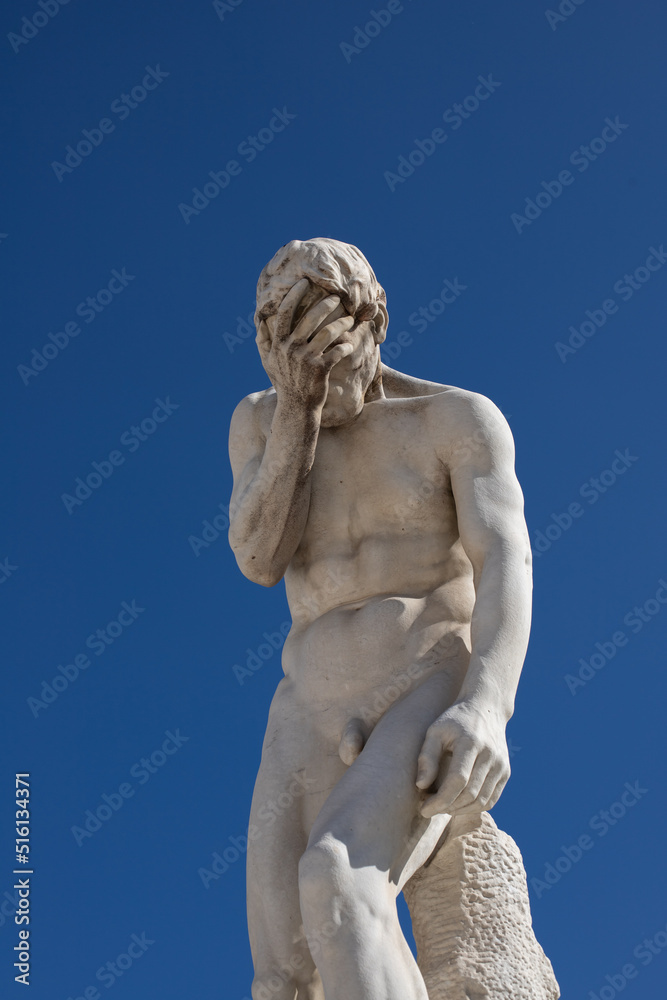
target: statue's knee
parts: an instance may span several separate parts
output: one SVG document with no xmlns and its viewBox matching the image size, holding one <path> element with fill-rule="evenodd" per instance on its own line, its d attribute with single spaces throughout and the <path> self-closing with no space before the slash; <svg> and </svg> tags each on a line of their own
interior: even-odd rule
<svg viewBox="0 0 667 1000">
<path fill-rule="evenodd" d="M 329 912 L 332 898 L 345 892 L 349 873 L 349 864 L 344 846 L 332 838 L 309 847 L 300 859 L 299 866 L 299 890 L 302 912 Z"/>
<path fill-rule="evenodd" d="M 273 976 L 254 977 L 251 990 L 252 1000 L 293 1000 L 296 987 L 294 983 L 287 982 L 277 974 Z"/>
<path fill-rule="evenodd" d="M 299 954 L 295 954 L 289 961 L 281 963 L 279 968 L 255 976 L 252 986 L 252 1000 L 293 1000 L 297 990 L 301 996 L 303 991 L 319 979 L 312 963 Z"/>
<path fill-rule="evenodd" d="M 299 866 L 299 888 L 302 917 L 310 943 L 314 929 L 333 923 L 338 926 L 362 924 L 369 925 L 378 921 L 383 925 L 395 910 L 395 902 L 386 879 L 380 871 L 369 866 L 354 866 L 350 861 L 350 850 L 348 846 L 332 838 L 328 838 L 308 848 L 302 857 Z"/>
</svg>

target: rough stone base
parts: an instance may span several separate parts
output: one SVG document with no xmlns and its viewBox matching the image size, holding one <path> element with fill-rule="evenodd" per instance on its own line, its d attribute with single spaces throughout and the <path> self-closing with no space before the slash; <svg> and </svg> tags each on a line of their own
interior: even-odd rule
<svg viewBox="0 0 667 1000">
<path fill-rule="evenodd" d="M 559 1000 L 560 991 L 549 962 L 533 933 L 526 877 L 521 854 L 513 839 L 498 829 L 489 813 L 452 820 L 444 842 L 425 866 L 416 873 L 405 886 L 404 893 L 410 911 L 418 953 L 418 963 L 426 984 L 429 1000 Z"/>
</svg>

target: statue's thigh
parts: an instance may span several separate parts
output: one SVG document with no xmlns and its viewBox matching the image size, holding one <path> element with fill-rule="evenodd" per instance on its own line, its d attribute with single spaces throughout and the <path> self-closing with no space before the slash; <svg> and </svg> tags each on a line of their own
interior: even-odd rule
<svg viewBox="0 0 667 1000">
<path fill-rule="evenodd" d="M 429 857 L 446 827 L 449 816 L 438 816 L 429 821 L 420 815 L 420 806 L 427 794 L 416 787 L 417 760 L 428 727 L 451 704 L 455 695 L 450 676 L 444 674 L 431 677 L 391 707 L 378 722 L 362 752 L 340 780 L 325 801 L 311 831 L 308 845 L 313 846 L 331 838 L 346 846 L 351 868 L 373 868 L 384 874 L 397 893 L 411 876 Z"/>
<path fill-rule="evenodd" d="M 312 963 L 302 934 L 298 884 L 298 863 L 306 848 L 310 827 L 328 793 L 346 769 L 340 760 L 322 752 L 307 725 L 298 729 L 288 726 L 283 727 L 278 737 L 264 752 L 254 791 L 248 834 L 247 875 L 248 920 L 252 950 L 256 968 L 265 970 L 279 966 L 295 968 L 295 972 L 303 974 Z"/>
</svg>

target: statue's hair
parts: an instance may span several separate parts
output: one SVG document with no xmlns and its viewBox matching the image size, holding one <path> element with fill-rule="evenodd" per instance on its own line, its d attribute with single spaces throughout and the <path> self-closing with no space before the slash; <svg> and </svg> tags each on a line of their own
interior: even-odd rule
<svg viewBox="0 0 667 1000">
<path fill-rule="evenodd" d="M 345 310 L 359 322 L 373 319 L 378 312 L 377 302 L 386 303 L 386 296 L 365 256 L 354 246 L 329 238 L 319 237 L 304 241 L 294 240 L 284 245 L 264 267 L 258 279 L 255 321 L 257 328 L 262 321 L 276 312 L 289 289 L 299 280 L 304 277 L 331 293 L 339 295 Z"/>
</svg>

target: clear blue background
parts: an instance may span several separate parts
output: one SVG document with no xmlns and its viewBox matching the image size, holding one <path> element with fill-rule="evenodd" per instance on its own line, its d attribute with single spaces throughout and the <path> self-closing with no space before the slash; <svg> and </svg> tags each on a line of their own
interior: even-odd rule
<svg viewBox="0 0 667 1000">
<path fill-rule="evenodd" d="M 474 0 L 463 5 L 411 2 L 362 50 L 346 59 L 340 46 L 369 20 L 370 4 L 245 1 L 220 19 L 212 4 L 117 0 L 113 4 L 69 3 L 15 53 L 6 37 L 39 8 L 28 0 L 7 0 L 2 10 L 2 194 L 0 251 L 4 296 L 1 373 L 6 432 L 0 556 L 16 568 L 0 587 L 4 621 L 0 894 L 12 891 L 13 772 L 31 771 L 33 805 L 32 998 L 68 1000 L 96 982 L 94 973 L 144 931 L 154 943 L 112 987 L 116 998 L 249 997 L 251 966 L 246 936 L 243 858 L 205 888 L 198 872 L 244 832 L 269 702 L 281 672 L 277 654 L 241 686 L 232 671 L 289 617 L 282 585 L 264 591 L 241 577 L 223 534 L 196 555 L 189 541 L 228 499 L 231 486 L 225 445 L 231 411 L 240 397 L 267 384 L 252 339 L 227 339 L 252 309 L 257 273 L 277 248 L 290 239 L 324 235 L 357 244 L 389 293 L 389 345 L 405 329 L 414 342 L 384 359 L 407 372 L 483 392 L 500 405 L 514 432 L 531 538 L 577 500 L 585 511 L 536 561 L 535 622 L 510 734 L 514 776 L 493 815 L 522 848 L 529 876 L 536 879 L 636 780 L 648 793 L 549 891 L 531 891 L 534 924 L 567 998 L 587 998 L 629 961 L 640 970 L 624 991 L 628 1000 L 655 1000 L 667 976 L 667 951 L 644 967 L 631 953 L 665 927 L 664 641 L 667 610 L 661 610 L 633 636 L 623 616 L 653 597 L 667 568 L 664 540 L 665 313 L 667 266 L 624 302 L 612 287 L 666 240 L 664 11 L 656 0 L 636 4 L 587 0 L 552 30 L 541 3 Z M 145 612 L 56 699 L 35 717 L 27 703 L 133 598 Z M 113 267 L 136 277 L 26 386 L 17 370 L 76 314 L 77 304 L 106 287 Z M 225 190 L 187 224 L 177 208 L 233 157 L 243 166 Z M 128 779 L 136 794 L 79 847 L 70 829 Z M 564 363 L 553 346 L 611 296 L 620 309 Z M 518 234 L 510 216 L 568 166 L 576 181 Z M 60 497 L 119 447 L 126 461 L 70 515 Z M 620 628 L 631 638 L 575 695 L 563 679 Z M 384 175 L 440 125 L 449 138 L 392 193 Z M 116 129 L 59 182 L 51 165 L 106 116 Z M 490 73 L 501 85 L 458 129 L 443 125 L 442 114 Z M 606 116 L 629 126 L 584 173 L 570 166 L 569 154 L 601 133 Z M 141 786 L 129 770 L 178 727 L 188 741 Z M 467 290 L 420 334 L 408 318 L 438 295 L 445 277 L 464 283 Z M 626 447 L 638 460 L 592 505 L 578 492 Z M 122 121 L 108 109 L 156 64 L 170 75 Z M 119 439 L 167 397 L 179 407 L 133 454 Z M 296 116 L 251 163 L 238 154 L 239 143 L 268 125 L 276 107 Z M 11 965 L 17 928 L 5 914 L 0 929 L 0 993 L 21 996 Z"/>
</svg>

